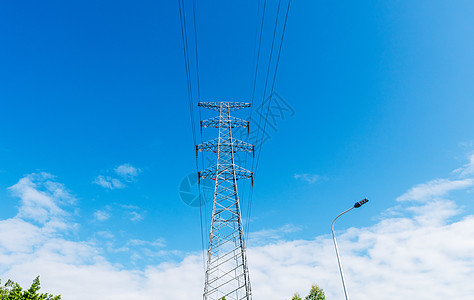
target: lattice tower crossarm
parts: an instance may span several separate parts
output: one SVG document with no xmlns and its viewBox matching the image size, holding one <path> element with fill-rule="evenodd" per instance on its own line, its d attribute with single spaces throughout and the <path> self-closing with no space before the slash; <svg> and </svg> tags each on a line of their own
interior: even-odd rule
<svg viewBox="0 0 474 300">
<path fill-rule="evenodd" d="M 219 300 L 224 297 L 228 300 L 252 300 L 242 223 L 237 184 L 238 179 L 253 179 L 253 173 L 235 164 L 234 153 L 241 151 L 254 152 L 254 146 L 245 142 L 232 137 L 232 128 L 239 127 L 248 128 L 249 122 L 231 116 L 229 112 L 240 109 L 250 107 L 250 103 L 232 102 L 199 102 L 199 106 L 219 112 L 219 116 L 207 120 L 201 121 L 201 127 L 213 127 L 218 128 L 219 134 L 218 138 L 196 146 L 196 152 L 207 151 L 217 154 L 216 165 L 198 173 L 199 180 L 206 179 L 215 180 L 215 185 L 209 243 L 204 292 L 203 296 L 204 300 Z"/>
</svg>

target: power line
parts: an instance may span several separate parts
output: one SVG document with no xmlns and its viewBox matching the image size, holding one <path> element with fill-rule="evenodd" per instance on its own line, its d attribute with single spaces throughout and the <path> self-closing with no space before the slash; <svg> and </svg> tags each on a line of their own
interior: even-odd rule
<svg viewBox="0 0 474 300">
<path fill-rule="evenodd" d="M 187 40 L 186 23 L 184 7 L 184 1 L 181 6 L 181 0 L 178 0 L 179 4 L 180 17 L 181 25 L 181 32 L 183 44 L 183 49 L 185 65 L 186 76 L 188 92 L 188 101 L 190 113 L 192 129 L 193 137 L 193 141 L 196 145 L 196 139 L 195 128 L 192 98 L 192 85 L 190 75 L 189 62 L 188 47 Z"/>
<path fill-rule="evenodd" d="M 264 107 L 265 95 L 268 82 L 269 75 L 271 64 L 276 33 L 278 22 L 279 12 L 280 8 L 281 0 L 279 0 L 278 5 L 275 22 L 271 46 L 270 51 L 269 61 L 267 70 L 266 77 L 263 94 L 262 104 L 262 108 Z M 255 147 L 260 150 L 258 150 L 259 154 L 261 150 L 261 144 L 259 147 L 258 144 L 258 140 L 260 131 L 260 127 L 262 116 L 262 114 L 260 114 L 258 125 L 257 135 L 256 140 Z M 251 208 L 253 197 L 253 185 L 250 190 L 250 194 L 248 208 L 248 223 L 250 220 Z M 255 158 L 252 162 L 252 170 L 254 173 L 254 180 L 256 173 L 256 169 L 254 169 L 255 162 Z M 246 234 L 248 237 L 249 226 L 247 226 L 246 230 Z"/>
<path fill-rule="evenodd" d="M 194 29 L 194 33 L 195 51 L 196 69 L 197 79 L 197 83 L 198 99 L 199 103 L 201 101 L 200 90 L 199 72 L 198 53 L 197 40 L 196 17 L 195 0 L 193 0 L 193 13 Z"/>
<path fill-rule="evenodd" d="M 269 60 L 264 88 L 262 102 L 262 107 L 263 109 L 265 99 L 269 76 L 270 71 L 274 45 L 276 34 L 278 22 L 281 0 L 279 0 L 278 5 L 275 23 L 273 34 Z M 260 129 L 261 120 L 262 118 L 262 114 L 260 114 L 259 122 L 258 124 L 258 128 Z M 258 130 L 256 140 L 258 145 L 258 140 L 260 131 L 261 130 Z M 259 154 L 261 151 L 261 144 L 259 148 Z M 254 170 L 253 165 L 252 166 L 252 170 Z M 261 140 L 263 141 L 263 137 Z"/>
<path fill-rule="evenodd" d="M 263 137 L 266 130 L 266 126 L 270 107 L 271 103 L 271 97 L 273 93 L 274 89 L 279 62 L 280 57 L 284 38 L 287 22 L 291 0 L 289 0 L 284 23 L 281 40 L 279 48 L 279 50 L 276 62 L 275 71 L 273 78 L 272 86 L 271 89 L 269 103 L 266 114 L 263 132 L 261 145 L 263 142 Z M 258 168 L 259 159 L 260 157 L 261 149 L 261 147 L 257 158 L 256 169 Z"/>
<path fill-rule="evenodd" d="M 256 173 L 258 166 L 264 138 L 265 134 L 268 115 L 271 104 L 271 99 L 274 89 L 279 62 L 280 57 L 287 23 L 291 1 L 289 0 L 286 12 L 279 49 L 277 58 L 276 63 L 275 70 L 272 82 L 270 97 L 265 118 L 265 121 L 262 135 L 258 149 L 257 161 L 254 168 L 254 164 L 252 164 L 252 170 L 254 173 L 254 181 L 256 177 Z M 262 102 L 262 110 L 265 99 L 265 95 L 270 67 L 275 35 L 276 30 L 277 26 L 280 3 L 281 0 L 279 0 L 273 38 L 272 45 L 267 73 L 263 97 Z M 253 197 L 253 185 L 250 191 L 248 211 L 247 217 L 249 223 L 251 212 L 251 208 Z M 260 117 L 257 134 L 256 147 L 258 144 L 258 135 L 260 131 Z M 247 225 L 247 229 L 246 234 L 248 236 L 249 225 Z M 255 163 L 255 160 L 252 162 Z"/>
<path fill-rule="evenodd" d="M 262 37 L 264 23 L 265 13 L 266 4 L 266 0 L 264 2 L 263 8 L 261 25 L 260 30 L 259 42 L 258 46 L 256 63 L 255 68 L 253 83 L 252 91 L 251 102 L 250 115 L 252 114 L 253 102 L 255 93 L 256 83 L 258 68 L 260 53 Z M 257 21 L 257 28 L 258 26 L 258 19 Z"/>
<path fill-rule="evenodd" d="M 188 42 L 186 26 L 186 22 L 184 5 L 184 1 L 178 0 L 182 40 L 183 42 L 183 49 L 185 65 L 186 77 L 188 92 L 188 101 L 190 114 L 191 124 L 193 136 L 193 142 L 196 146 L 196 134 L 195 130 L 194 109 L 192 91 L 192 84 L 191 79 L 189 57 Z M 204 243 L 203 230 L 201 207 L 200 208 L 200 219 L 201 235 L 201 239 L 203 258 L 203 267 L 205 271 Z M 199 169 L 198 163 L 198 159 L 196 156 L 196 175 Z M 201 203 L 201 193 L 199 188 L 198 194 L 200 205 Z M 194 7 L 194 0 L 193 1 L 193 12 L 195 18 Z M 197 45 L 197 39 L 195 35 L 195 45 Z M 197 63 L 197 47 L 196 49 L 196 65 Z M 194 25 L 195 34 L 196 32 L 196 30 Z M 198 95 L 199 93 L 199 85 L 198 88 Z M 195 19 L 193 24 L 195 25 Z"/>
<path fill-rule="evenodd" d="M 197 83 L 196 81 L 198 97 L 198 102 L 201 102 L 200 84 L 199 73 L 199 66 L 197 38 L 196 14 L 195 0 L 193 0 L 193 15 L 194 35 L 195 51 L 196 71 Z M 205 262 L 204 251 L 205 247 L 204 238 L 205 240 L 204 233 L 203 215 L 202 211 L 204 210 L 204 216 L 206 227 L 207 229 L 207 215 L 206 206 L 203 210 L 203 204 L 206 204 L 202 202 L 201 191 L 201 187 L 198 182 L 198 190 L 200 217 L 201 235 L 201 239 L 203 258 L 204 272 L 205 270 Z M 201 108 L 202 107 L 198 106 L 199 117 L 200 121 L 202 119 L 201 112 Z M 200 132 L 200 138 L 201 144 L 203 140 L 202 129 Z M 199 169 L 198 162 L 198 158 L 196 159 L 197 172 Z M 205 157 L 201 156 L 202 162 L 204 168 L 204 158 Z"/>
<path fill-rule="evenodd" d="M 260 30 L 258 46 L 257 54 L 255 64 L 255 69 L 253 79 L 251 99 L 251 104 L 249 117 L 249 121 L 251 120 L 253 109 L 254 97 L 255 93 L 259 62 L 262 38 L 264 23 L 265 18 L 266 0 L 265 0 L 263 6 L 262 16 Z M 249 224 L 249 214 L 251 202 L 250 201 L 250 196 L 249 194 L 247 206 L 246 223 L 245 225 L 247 230 Z M 258 31 L 258 23 L 259 25 L 258 18 L 261 1 L 259 4 L 257 12 L 256 35 L 257 37 Z M 244 163 L 245 169 L 247 166 L 247 156 L 246 154 Z M 245 195 L 245 188 L 246 186 L 244 181 L 243 191 L 242 195 Z M 247 135 L 247 144 L 249 141 L 250 135 Z"/>
</svg>

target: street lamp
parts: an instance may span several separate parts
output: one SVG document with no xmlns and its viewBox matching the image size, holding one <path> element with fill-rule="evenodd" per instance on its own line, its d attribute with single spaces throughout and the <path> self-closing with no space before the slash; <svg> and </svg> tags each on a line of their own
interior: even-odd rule
<svg viewBox="0 0 474 300">
<path fill-rule="evenodd" d="M 341 277 L 344 290 L 345 298 L 347 300 L 349 300 L 347 292 L 344 278 L 343 271 L 339 255 L 339 253 L 335 236 L 334 229 L 334 225 L 336 220 L 341 216 L 346 213 L 355 208 L 358 208 L 369 201 L 366 197 L 364 199 L 360 201 L 355 203 L 354 206 L 347 210 L 339 214 L 334 220 L 332 224 L 332 228 L 331 228 L 337 259 Z"/>
</svg>

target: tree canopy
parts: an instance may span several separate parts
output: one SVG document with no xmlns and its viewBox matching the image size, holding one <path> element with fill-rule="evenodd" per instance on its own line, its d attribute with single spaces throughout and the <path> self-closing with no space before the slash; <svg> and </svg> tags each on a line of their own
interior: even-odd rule
<svg viewBox="0 0 474 300">
<path fill-rule="evenodd" d="M 325 296 L 324 292 L 318 285 L 314 284 L 311 288 L 308 296 L 305 297 L 304 300 L 325 300 Z M 303 300 L 298 293 L 295 293 L 291 300 Z"/>
<path fill-rule="evenodd" d="M 291 300 L 302 300 L 302 299 L 298 293 L 295 293 Z"/>
<path fill-rule="evenodd" d="M 40 281 L 38 275 L 33 281 L 32 285 L 28 290 L 24 290 L 18 283 L 8 280 L 5 285 L 1 285 L 1 280 L 0 283 L 0 300 L 61 300 L 61 295 L 55 296 L 47 293 L 43 293 L 39 294 L 38 292 L 40 289 Z"/>
<path fill-rule="evenodd" d="M 304 299 L 306 300 L 325 300 L 325 296 L 324 292 L 319 286 L 315 284 L 316 285 L 312 285 L 309 295 Z"/>
</svg>

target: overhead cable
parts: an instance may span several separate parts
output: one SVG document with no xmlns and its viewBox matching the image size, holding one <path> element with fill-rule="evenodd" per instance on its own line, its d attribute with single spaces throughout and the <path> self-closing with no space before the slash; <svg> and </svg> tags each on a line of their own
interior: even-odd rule
<svg viewBox="0 0 474 300">
<path fill-rule="evenodd" d="M 191 124 L 193 136 L 193 142 L 196 146 L 196 134 L 195 129 L 194 110 L 194 106 L 192 92 L 192 84 L 191 79 L 189 58 L 188 43 L 187 33 L 186 26 L 186 19 L 185 14 L 184 1 L 178 0 L 179 6 L 179 11 L 181 28 L 181 32 L 183 44 L 183 49 L 185 66 L 187 86 L 188 90 L 188 100 L 190 115 Z M 201 210 L 200 212 L 201 241 L 202 248 L 203 262 L 203 267 L 205 272 L 204 242 L 203 232 L 202 215 Z M 198 163 L 198 159 L 196 157 L 196 176 L 199 169 Z M 201 194 L 199 189 L 198 194 L 200 205 L 201 203 Z M 195 18 L 194 0 L 193 1 L 193 13 Z M 195 45 L 197 45 L 197 39 L 195 33 Z M 196 49 L 196 65 L 197 63 L 197 47 Z M 194 27 L 194 32 L 196 33 L 195 26 Z M 198 94 L 199 92 L 199 85 L 198 87 Z M 195 19 L 193 24 L 195 25 Z"/>
<path fill-rule="evenodd" d="M 258 149 L 257 161 L 254 169 L 254 165 L 252 163 L 252 170 L 254 173 L 254 180 L 255 180 L 257 168 L 258 168 L 259 160 L 262 148 L 264 136 L 265 136 L 266 127 L 269 111 L 271 104 L 271 98 L 274 91 L 274 87 L 282 48 L 288 18 L 291 0 L 289 0 L 286 12 L 282 33 L 279 49 L 276 62 L 275 70 L 272 82 L 271 91 L 269 101 L 265 118 L 265 121 L 262 135 Z M 262 110 L 264 107 L 265 95 L 268 77 L 270 67 L 272 51 L 273 51 L 273 45 L 276 29 L 277 28 L 278 14 L 280 6 L 280 0 L 279 2 L 276 21 L 275 23 L 274 34 L 272 42 L 272 48 L 271 50 L 269 64 L 267 72 L 267 76 L 265 84 L 264 93 L 262 103 Z M 247 215 L 248 222 L 250 222 L 250 218 L 252 206 L 253 194 L 253 185 L 250 190 L 249 203 L 249 207 Z M 260 130 L 260 119 L 259 122 L 259 129 L 257 133 L 257 138 L 256 145 L 258 145 L 258 133 Z M 246 235 L 248 236 L 249 227 L 247 224 L 247 230 Z M 255 159 L 253 162 L 255 163 Z"/>
</svg>

